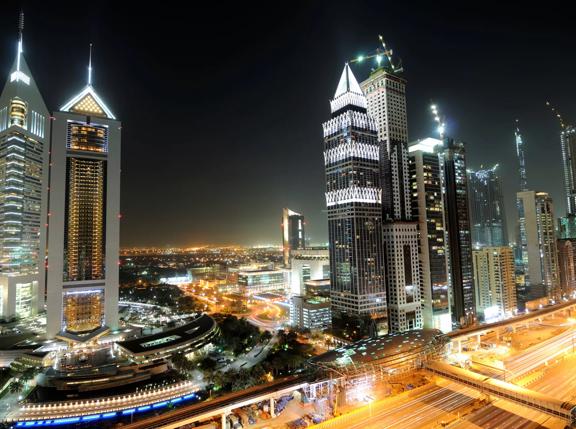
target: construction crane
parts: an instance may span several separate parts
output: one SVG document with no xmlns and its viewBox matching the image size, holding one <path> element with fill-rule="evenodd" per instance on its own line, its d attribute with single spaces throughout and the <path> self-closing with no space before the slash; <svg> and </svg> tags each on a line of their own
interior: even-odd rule
<svg viewBox="0 0 576 429">
<path fill-rule="evenodd" d="M 374 51 L 367 55 L 361 55 L 356 58 L 349 61 L 349 63 L 361 63 L 365 61 L 370 59 L 375 58 L 379 68 L 385 56 L 392 72 L 399 73 L 403 71 L 401 60 L 400 59 L 397 66 L 395 66 L 392 60 L 393 50 L 387 48 L 382 35 L 379 35 L 379 40 L 382 46 L 381 48 L 379 47 Z"/>
<path fill-rule="evenodd" d="M 559 121 L 561 128 L 563 131 L 566 127 L 566 123 L 563 120 L 561 115 L 557 109 L 553 107 L 549 101 L 546 101 L 546 104 Z"/>
<path fill-rule="evenodd" d="M 437 104 L 432 103 L 430 107 L 432 113 L 434 118 L 434 121 L 438 124 L 437 131 L 439 134 L 441 140 L 443 140 L 445 135 L 445 131 L 446 127 L 444 119 L 440 114 L 438 108 Z"/>
</svg>

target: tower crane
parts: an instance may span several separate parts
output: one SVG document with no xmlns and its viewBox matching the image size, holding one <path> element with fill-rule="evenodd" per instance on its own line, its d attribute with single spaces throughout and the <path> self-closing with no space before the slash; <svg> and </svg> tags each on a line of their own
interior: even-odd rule
<svg viewBox="0 0 576 429">
<path fill-rule="evenodd" d="M 553 106 L 551 104 L 549 101 L 546 101 L 546 106 L 548 106 L 552 113 L 556 116 L 559 121 L 561 129 L 563 130 L 565 129 L 567 125 L 562 118 L 562 117 L 559 111 Z"/>
<path fill-rule="evenodd" d="M 437 124 L 438 125 L 437 130 L 439 134 L 441 140 L 443 140 L 445 135 L 445 129 L 446 127 L 444 119 L 440 114 L 438 108 L 437 104 L 433 103 L 430 107 L 432 113 L 434 118 L 434 120 Z"/>
<path fill-rule="evenodd" d="M 393 50 L 388 48 L 387 47 L 382 35 L 379 35 L 379 41 L 382 46 L 373 51 L 367 55 L 360 55 L 356 58 L 349 61 L 349 63 L 361 63 L 365 61 L 370 59 L 375 58 L 379 68 L 384 58 L 385 56 L 392 72 L 399 73 L 403 71 L 401 60 L 399 59 L 398 65 L 394 65 L 392 60 Z"/>
</svg>

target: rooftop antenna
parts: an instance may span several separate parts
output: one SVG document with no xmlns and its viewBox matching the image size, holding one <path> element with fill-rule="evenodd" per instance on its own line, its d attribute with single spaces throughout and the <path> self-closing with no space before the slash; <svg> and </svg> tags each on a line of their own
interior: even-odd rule
<svg viewBox="0 0 576 429">
<path fill-rule="evenodd" d="M 24 19 L 24 13 L 21 9 L 19 16 L 18 29 L 19 32 L 18 37 L 17 59 L 17 71 L 20 71 L 20 58 L 23 51 L 23 41 Z"/>
<path fill-rule="evenodd" d="M 92 43 L 90 43 L 89 48 L 89 55 L 88 74 L 88 86 L 91 86 L 92 80 Z"/>
</svg>

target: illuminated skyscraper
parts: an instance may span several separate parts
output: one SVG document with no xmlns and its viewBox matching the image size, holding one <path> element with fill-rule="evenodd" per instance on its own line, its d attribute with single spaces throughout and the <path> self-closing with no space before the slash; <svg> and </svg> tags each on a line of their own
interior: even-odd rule
<svg viewBox="0 0 576 429">
<path fill-rule="evenodd" d="M 475 247 L 497 247 L 508 246 L 507 229 L 505 215 L 503 194 L 500 179 L 497 172 L 498 164 L 489 169 L 484 169 L 476 171 L 468 170 L 468 176 L 470 209 L 472 242 Z"/>
<path fill-rule="evenodd" d="M 561 144 L 564 172 L 564 179 L 567 204 L 567 214 L 572 216 L 576 215 L 576 128 L 569 125 L 564 127 L 561 133 Z"/>
<path fill-rule="evenodd" d="M 526 287 L 533 288 L 545 285 L 547 297 L 558 299 L 561 295 L 559 274 L 558 255 L 554 224 L 555 220 L 551 196 L 544 192 L 525 191 L 516 193 L 521 215 L 520 222 L 525 232 L 521 243 L 522 259 L 523 263 L 526 268 L 525 273 Z"/>
<path fill-rule="evenodd" d="M 0 318 L 26 317 L 36 313 L 43 306 L 45 279 L 44 263 L 46 242 L 47 188 L 50 126 L 49 113 L 23 55 L 22 31 L 23 27 L 23 14 L 20 18 L 20 32 L 17 47 L 17 54 L 0 97 Z"/>
<path fill-rule="evenodd" d="M 512 316 L 517 307 L 514 259 L 512 248 L 505 246 L 499 247 L 485 247 L 481 249 L 473 251 L 473 256 L 474 278 L 476 294 L 477 311 L 483 314 L 485 321 Z"/>
<path fill-rule="evenodd" d="M 421 296 L 423 307 L 423 319 L 424 327 L 439 329 L 445 332 L 452 331 L 452 322 L 450 304 L 450 288 L 448 264 L 448 248 L 446 238 L 446 226 L 443 195 L 444 184 L 442 168 L 438 152 L 442 145 L 441 139 L 428 138 L 412 143 L 409 148 L 411 185 L 412 195 L 412 212 L 419 224 L 419 232 L 420 264 L 422 273 L 421 286 Z"/>
<path fill-rule="evenodd" d="M 291 251 L 305 249 L 305 223 L 304 216 L 287 208 L 283 208 L 282 227 L 283 250 L 284 262 L 284 266 L 289 268 L 291 255 Z"/>
<path fill-rule="evenodd" d="M 522 251 L 522 242 L 526 242 L 526 233 L 525 226 L 523 223 L 524 215 L 522 211 L 521 201 L 517 198 L 516 202 L 517 208 L 518 220 L 516 226 L 516 240 L 515 257 L 518 265 L 521 272 L 526 269 L 524 261 L 522 259 L 523 252 Z M 521 133 L 520 133 L 518 123 L 515 130 L 515 143 L 518 160 L 519 182 L 519 189 L 521 193 L 529 190 L 528 188 L 526 170 L 526 164 L 524 150 L 524 145 Z"/>
<path fill-rule="evenodd" d="M 422 327 L 422 304 L 420 294 L 420 263 L 418 255 L 418 223 L 412 219 L 412 205 L 410 191 L 410 178 L 409 174 L 407 114 L 406 107 L 406 82 L 400 75 L 401 69 L 395 69 L 388 58 L 361 85 L 367 100 L 367 114 L 375 120 L 378 130 L 378 138 L 381 144 L 380 155 L 380 164 L 384 229 L 387 293 L 388 324 L 390 332 L 399 332 Z"/>
<path fill-rule="evenodd" d="M 444 205 L 445 207 L 452 291 L 453 302 L 452 317 L 457 324 L 464 325 L 474 322 L 476 310 L 472 268 L 472 246 L 468 200 L 468 190 L 466 168 L 466 155 L 464 142 L 455 142 L 452 138 L 445 138 L 441 154 L 445 187 Z"/>
<path fill-rule="evenodd" d="M 54 124 L 52 136 L 50 195 L 49 255 L 48 265 L 47 330 L 48 336 L 52 337 L 60 333 L 65 337 L 82 340 L 110 328 L 116 328 L 118 321 L 118 282 L 120 191 L 120 123 L 95 91 L 91 82 L 91 64 L 89 64 L 88 85 L 54 114 Z"/>
<path fill-rule="evenodd" d="M 385 274 L 382 235 L 382 191 L 380 179 L 380 146 L 378 142 L 376 122 L 367 114 L 366 98 L 348 65 L 346 63 L 331 105 L 331 119 L 323 124 L 325 169 L 326 175 L 326 201 L 328 217 L 332 309 L 334 313 L 365 314 L 384 314 L 386 307 Z"/>
<path fill-rule="evenodd" d="M 557 242 L 558 251 L 559 269 L 560 285 L 562 296 L 568 297 L 573 295 L 576 290 L 576 250 L 574 247 L 574 239 L 559 239 Z"/>
</svg>

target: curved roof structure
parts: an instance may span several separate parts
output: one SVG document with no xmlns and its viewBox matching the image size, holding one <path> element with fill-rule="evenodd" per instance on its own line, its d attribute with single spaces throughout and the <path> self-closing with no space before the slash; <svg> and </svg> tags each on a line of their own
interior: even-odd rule
<svg viewBox="0 0 576 429">
<path fill-rule="evenodd" d="M 347 346 L 341 347 L 311 359 L 310 363 L 326 366 L 337 367 L 358 366 L 372 364 L 382 365 L 391 367 L 400 366 L 409 362 L 421 355 L 434 353 L 450 341 L 440 330 L 432 329 L 420 329 L 397 334 L 390 334 L 376 338 L 363 339 Z"/>
</svg>

